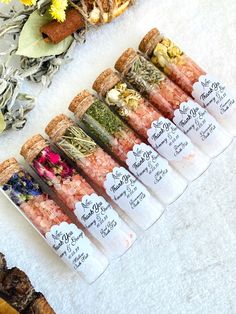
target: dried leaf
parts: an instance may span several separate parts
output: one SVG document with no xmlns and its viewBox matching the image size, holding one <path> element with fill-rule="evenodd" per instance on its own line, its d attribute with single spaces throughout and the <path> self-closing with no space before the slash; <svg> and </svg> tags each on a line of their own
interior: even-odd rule
<svg viewBox="0 0 236 314">
<path fill-rule="evenodd" d="M 23 128 L 27 120 L 25 115 L 34 107 L 35 98 L 31 95 L 20 92 L 20 88 L 23 81 L 23 78 L 18 70 L 6 66 L 6 64 L 0 64 L 0 87 L 2 87 L 2 90 L 0 94 L 0 111 L 4 118 L 5 125 L 4 129 L 12 128 L 16 130 Z"/>
<path fill-rule="evenodd" d="M 4 117 L 1 111 L 0 112 L 0 135 L 6 128 L 6 123 L 4 119 Z"/>
<path fill-rule="evenodd" d="M 19 46 L 16 54 L 32 58 L 38 58 L 46 56 L 57 55 L 61 54 L 67 50 L 70 46 L 73 40 L 72 36 L 67 37 L 67 38 L 58 44 L 53 44 L 45 42 L 39 28 L 51 20 L 50 14 L 46 13 L 42 16 L 40 15 L 39 11 L 35 11 L 30 15 L 21 32 L 19 39 Z"/>
</svg>

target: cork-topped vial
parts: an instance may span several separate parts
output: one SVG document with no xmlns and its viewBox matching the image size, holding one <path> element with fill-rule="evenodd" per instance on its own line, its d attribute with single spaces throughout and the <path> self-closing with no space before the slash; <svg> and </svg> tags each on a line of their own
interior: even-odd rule
<svg viewBox="0 0 236 314">
<path fill-rule="evenodd" d="M 208 150 L 208 145 L 202 144 L 202 140 L 198 129 L 192 128 L 186 129 L 185 121 L 181 122 L 184 117 L 181 113 L 182 104 L 187 113 L 192 105 L 196 110 L 201 112 L 202 108 L 191 100 L 189 96 L 184 93 L 180 88 L 168 79 L 165 75 L 146 59 L 131 48 L 129 48 L 123 53 L 117 61 L 115 66 L 118 71 L 122 72 L 125 81 L 131 85 L 140 93 L 149 100 L 150 103 L 162 114 L 165 119 L 169 119 L 174 125 L 174 129 L 170 128 L 171 136 L 167 138 L 163 138 L 170 150 L 168 159 L 182 174 L 185 173 L 185 178 L 192 181 L 200 176 L 208 167 L 210 163 L 210 159 L 197 147 L 196 143 L 203 145 Z M 149 134 L 149 142 L 156 146 L 156 141 L 162 132 L 158 123 Z M 195 119 L 190 116 L 190 123 L 195 123 Z M 204 115 L 208 113 L 204 111 Z M 193 131 L 193 135 L 190 131 Z"/>
<path fill-rule="evenodd" d="M 223 82 L 209 74 L 204 70 L 195 62 L 177 45 L 171 40 L 164 35 L 160 33 L 158 29 L 154 28 L 146 34 L 140 43 L 139 47 L 140 51 L 147 55 L 151 59 L 152 63 L 162 71 L 174 82 L 184 90 L 188 94 L 192 96 L 197 102 L 218 120 L 218 121 L 231 135 L 236 136 L 236 98 Z"/>
<path fill-rule="evenodd" d="M 51 198 L 41 190 L 40 186 L 28 172 L 22 168 L 14 158 L 7 160 L 0 164 L 0 185 L 3 192 L 17 209 L 31 224 L 44 238 L 49 245 L 62 259 L 68 266 L 74 270 L 84 279 L 89 283 L 93 282 L 104 272 L 108 265 L 107 259 L 91 242 L 85 235 L 71 220 Z"/>
<path fill-rule="evenodd" d="M 132 174 L 119 164 L 108 154 L 100 147 L 96 144 L 94 140 L 89 136 L 74 122 L 64 115 L 59 115 L 52 120 L 46 128 L 46 132 L 49 136 L 57 145 L 61 149 L 66 153 L 89 178 L 95 184 L 100 188 L 140 227 L 144 230 L 148 228 L 158 220 L 164 211 L 163 207 L 149 192 L 144 185 L 135 178 Z"/>
<path fill-rule="evenodd" d="M 170 167 L 167 161 L 163 158 L 149 145 L 148 145 L 130 128 L 103 102 L 86 91 L 82 91 L 73 101 L 70 106 L 70 110 L 74 112 L 75 116 L 81 120 L 91 135 L 100 142 L 122 163 L 126 164 L 131 172 L 159 198 L 164 204 L 169 204 L 175 201 L 183 192 L 187 186 L 186 181 Z"/>
<path fill-rule="evenodd" d="M 110 257 L 115 258 L 124 254 L 132 245 L 136 237 L 134 232 L 119 216 L 113 208 L 102 196 L 98 195 L 87 181 L 78 173 L 76 169 L 69 165 L 67 161 L 61 158 L 60 154 L 52 149 L 48 142 L 39 134 L 29 138 L 22 147 L 21 152 L 22 156 L 30 163 L 32 167 L 45 182 L 58 196 L 70 210 L 74 213 L 78 220 L 96 240 L 98 240 Z"/>
</svg>

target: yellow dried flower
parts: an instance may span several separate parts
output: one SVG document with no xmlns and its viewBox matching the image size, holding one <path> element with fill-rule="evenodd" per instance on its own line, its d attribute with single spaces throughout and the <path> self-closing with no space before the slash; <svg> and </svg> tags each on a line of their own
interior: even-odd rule
<svg viewBox="0 0 236 314">
<path fill-rule="evenodd" d="M 172 44 L 171 40 L 169 40 L 169 39 L 164 37 L 161 42 L 163 45 L 167 47 L 167 48 L 171 46 Z"/>
<path fill-rule="evenodd" d="M 167 56 L 167 51 L 168 53 L 167 47 L 161 43 L 158 43 L 155 48 L 154 53 L 155 56 L 164 55 L 162 56 Z"/>
<path fill-rule="evenodd" d="M 67 0 L 52 0 L 52 3 L 49 11 L 50 11 L 51 16 L 58 21 L 61 22 L 65 21 L 66 15 L 65 11 L 68 5 L 68 4 Z"/>
<path fill-rule="evenodd" d="M 171 58 L 173 58 L 181 56 L 183 53 L 179 47 L 175 46 L 172 47 L 171 46 L 168 50 L 168 53 Z"/>
<path fill-rule="evenodd" d="M 11 0 L 0 0 L 0 2 L 3 2 L 1 3 L 7 4 L 11 2 Z"/>
<path fill-rule="evenodd" d="M 20 0 L 21 3 L 27 6 L 35 5 L 36 4 L 36 0 Z"/>
</svg>

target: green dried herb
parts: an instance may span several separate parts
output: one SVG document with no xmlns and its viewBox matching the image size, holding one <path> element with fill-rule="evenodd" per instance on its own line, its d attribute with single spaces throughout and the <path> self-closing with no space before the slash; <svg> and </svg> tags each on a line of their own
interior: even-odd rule
<svg viewBox="0 0 236 314">
<path fill-rule="evenodd" d="M 67 130 L 63 137 L 57 143 L 60 148 L 71 158 L 75 161 L 79 160 L 85 157 L 89 156 L 95 152 L 98 147 L 96 143 L 79 127 L 77 126 L 72 126 L 67 129 Z"/>
<path fill-rule="evenodd" d="M 147 60 L 142 56 L 139 56 L 134 62 L 126 75 L 126 78 L 131 85 L 132 85 L 138 90 L 142 93 L 148 92 L 154 88 L 158 85 L 165 79 L 165 77 L 162 72 L 155 67 L 152 63 Z"/>
<path fill-rule="evenodd" d="M 92 135 L 96 137 L 99 141 L 105 144 L 111 145 L 114 139 L 113 135 L 116 135 L 122 131 L 125 131 L 127 127 L 120 118 L 113 113 L 106 104 L 98 100 L 90 106 L 82 118 L 82 120 L 86 127 Z"/>
</svg>

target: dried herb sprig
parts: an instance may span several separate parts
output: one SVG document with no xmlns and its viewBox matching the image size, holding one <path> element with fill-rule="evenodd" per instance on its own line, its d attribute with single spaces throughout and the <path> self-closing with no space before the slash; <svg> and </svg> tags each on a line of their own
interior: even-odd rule
<svg viewBox="0 0 236 314">
<path fill-rule="evenodd" d="M 150 62 L 147 61 L 143 56 L 139 56 L 133 63 L 129 71 L 127 72 L 126 77 L 128 79 L 129 83 L 135 87 L 142 93 L 143 93 L 160 84 L 161 81 L 165 80 L 165 77 L 160 70 L 159 72 L 156 67 Z"/>
<path fill-rule="evenodd" d="M 16 130 L 23 128 L 27 120 L 25 116 L 27 112 L 31 110 L 34 106 L 35 98 L 28 94 L 20 92 L 21 85 L 23 80 L 22 74 L 17 69 L 7 68 L 4 64 L 0 64 L 0 110 L 4 118 L 5 124 L 5 129 L 12 128 Z"/>
<path fill-rule="evenodd" d="M 58 141 L 58 145 L 61 149 L 65 151 L 71 156 L 73 160 L 79 160 L 85 157 L 89 156 L 94 153 L 94 152 L 98 147 L 96 143 L 80 128 L 75 126 L 70 126 L 67 130 L 63 137 Z"/>
</svg>

